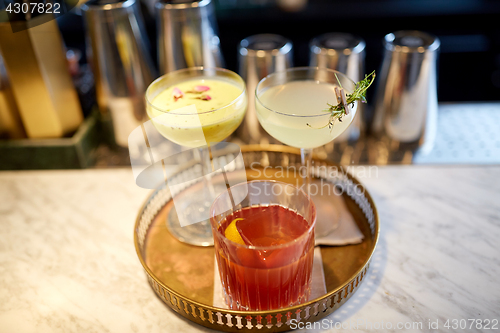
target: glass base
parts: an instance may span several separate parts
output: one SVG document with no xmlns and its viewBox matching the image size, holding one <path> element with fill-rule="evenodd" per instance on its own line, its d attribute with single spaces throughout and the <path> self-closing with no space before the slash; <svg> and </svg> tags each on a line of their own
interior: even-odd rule
<svg viewBox="0 0 500 333">
<path fill-rule="evenodd" d="M 246 181 L 246 171 L 244 169 L 229 172 L 224 175 L 221 173 L 211 176 L 207 183 L 201 180 L 189 185 L 173 196 L 173 201 L 174 205 L 170 211 L 167 218 L 166 225 L 171 235 L 180 241 L 191 245 L 202 246 L 213 246 L 214 242 L 210 220 L 210 209 L 216 197 L 227 191 L 227 186 L 231 186 Z M 173 187 L 169 186 L 171 192 Z M 212 187 L 208 188 L 211 183 Z M 242 161 L 240 165 L 244 165 Z"/>
<path fill-rule="evenodd" d="M 199 183 L 188 188 L 180 194 L 181 200 L 176 199 L 175 205 L 169 212 L 167 220 L 167 227 L 172 235 L 180 241 L 189 244 L 199 246 L 213 246 L 214 243 L 211 224 L 208 218 L 210 207 L 213 201 L 213 193 L 209 193 L 209 189 Z M 200 222 L 182 226 L 181 220 L 189 220 L 200 221 Z M 225 186 L 217 184 L 214 191 L 217 193 L 225 190 Z"/>
<path fill-rule="evenodd" d="M 167 223 L 167 227 L 172 235 L 177 239 L 182 242 L 193 245 L 200 246 L 213 246 L 214 243 L 211 225 L 209 220 L 205 220 L 201 222 L 194 224 L 182 227 L 180 225 L 179 219 L 175 208 L 171 208 L 169 215 L 168 213 Z"/>
</svg>

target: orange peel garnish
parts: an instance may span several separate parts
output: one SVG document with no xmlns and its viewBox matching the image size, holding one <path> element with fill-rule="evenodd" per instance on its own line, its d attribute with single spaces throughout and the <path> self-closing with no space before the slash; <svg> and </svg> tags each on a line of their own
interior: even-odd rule
<svg viewBox="0 0 500 333">
<path fill-rule="evenodd" d="M 225 237 L 230 240 L 234 242 L 242 245 L 246 245 L 238 230 L 236 226 L 236 222 L 241 220 L 245 220 L 242 218 L 237 218 L 231 221 L 231 222 L 225 230 L 224 233 Z"/>
</svg>

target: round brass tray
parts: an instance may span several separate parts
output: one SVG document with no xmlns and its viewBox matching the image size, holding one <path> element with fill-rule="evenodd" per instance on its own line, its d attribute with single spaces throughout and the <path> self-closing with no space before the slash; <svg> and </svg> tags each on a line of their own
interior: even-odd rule
<svg viewBox="0 0 500 333">
<path fill-rule="evenodd" d="M 364 236 L 363 242 L 355 245 L 328 247 L 321 247 L 321 251 L 327 292 L 323 296 L 296 306 L 270 311 L 235 311 L 213 306 L 214 274 L 215 257 L 213 247 L 198 247 L 179 242 L 169 232 L 165 224 L 169 211 L 173 206 L 169 191 L 165 188 L 158 189 L 151 194 L 137 216 L 134 232 L 134 242 L 139 259 L 146 272 L 148 280 L 157 295 L 173 310 L 184 317 L 203 326 L 222 331 L 233 332 L 277 332 L 289 330 L 291 320 L 310 322 L 316 321 L 335 311 L 352 296 L 366 276 L 368 268 L 378 240 L 379 230 L 379 221 L 376 207 L 370 195 L 359 181 L 334 163 L 314 158 L 313 166 L 324 166 L 339 171 L 325 175 L 314 175 L 342 188 L 347 206 Z M 283 170 L 283 167 L 300 167 L 300 153 L 298 149 L 277 145 L 251 145 L 241 147 L 242 154 L 248 179 L 263 179 L 265 167 L 267 178 L 274 171 Z"/>
</svg>

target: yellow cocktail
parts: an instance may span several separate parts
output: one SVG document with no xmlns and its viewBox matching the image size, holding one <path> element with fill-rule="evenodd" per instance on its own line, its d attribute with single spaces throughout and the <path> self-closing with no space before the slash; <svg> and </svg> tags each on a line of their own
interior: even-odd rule
<svg viewBox="0 0 500 333">
<path fill-rule="evenodd" d="M 187 69 L 167 74 L 151 84 L 146 94 L 148 104 L 147 111 L 155 126 L 164 137 L 180 145 L 191 147 L 198 147 L 224 140 L 237 128 L 243 119 L 247 104 L 245 85 L 242 79 L 234 73 L 223 69 Z"/>
</svg>

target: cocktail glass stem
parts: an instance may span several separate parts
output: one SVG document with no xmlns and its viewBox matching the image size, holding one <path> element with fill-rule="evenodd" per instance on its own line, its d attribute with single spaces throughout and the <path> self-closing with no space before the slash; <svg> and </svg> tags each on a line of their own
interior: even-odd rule
<svg viewBox="0 0 500 333">
<path fill-rule="evenodd" d="M 314 196 L 311 190 L 312 157 L 313 153 L 313 148 L 301 148 L 301 163 L 303 168 L 304 166 L 306 173 L 301 172 L 303 184 L 305 188 L 305 192 L 314 200 L 319 200 L 323 195 L 323 189 L 321 185 L 314 192 Z M 335 220 L 335 217 L 330 215 L 331 216 L 323 216 L 324 218 L 317 220 L 315 227 L 315 238 L 325 237 L 333 231 L 338 227 L 338 220 Z M 321 205 L 317 205 L 318 212 L 322 210 Z M 330 210 L 335 209 L 335 207 L 329 207 Z"/>
<path fill-rule="evenodd" d="M 201 209 L 208 211 L 215 197 L 215 189 L 212 181 L 213 165 L 211 158 L 210 145 L 205 146 L 198 148 L 200 159 L 202 176 L 205 189 L 208 190 L 208 193 L 204 192 L 205 196 L 202 200 L 202 205 Z M 211 234 L 211 227 L 209 218 L 198 223 L 200 228 L 202 228 L 207 234 Z"/>
<path fill-rule="evenodd" d="M 211 159 L 210 148 L 209 144 L 205 147 L 198 148 L 198 151 L 201 165 L 201 169 L 203 180 L 205 186 L 208 190 L 211 198 L 215 198 L 215 190 L 211 178 L 212 172 L 214 171 Z M 209 206 L 213 202 L 207 197 L 207 202 L 210 201 Z M 208 224 L 208 221 L 205 222 Z"/>
<path fill-rule="evenodd" d="M 309 195 L 310 195 L 311 173 L 310 166 L 311 168 L 313 149 L 311 148 L 302 148 L 300 149 L 301 153 L 301 163 L 302 165 L 305 169 L 305 173 L 301 173 L 303 178 L 303 184 L 305 188 L 305 192 Z"/>
</svg>

